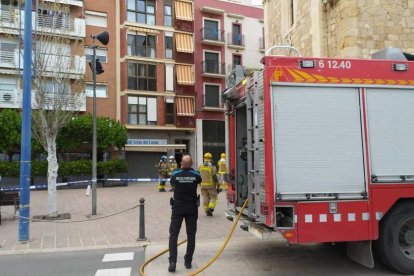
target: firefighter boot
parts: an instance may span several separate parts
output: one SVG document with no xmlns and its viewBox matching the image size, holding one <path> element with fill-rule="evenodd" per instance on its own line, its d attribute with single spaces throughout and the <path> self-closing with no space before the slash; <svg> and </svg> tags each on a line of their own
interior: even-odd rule
<svg viewBox="0 0 414 276">
<path fill-rule="evenodd" d="M 208 210 L 206 212 L 207 216 L 213 216 L 213 212 L 214 210 L 210 208 L 208 208 Z"/>
</svg>

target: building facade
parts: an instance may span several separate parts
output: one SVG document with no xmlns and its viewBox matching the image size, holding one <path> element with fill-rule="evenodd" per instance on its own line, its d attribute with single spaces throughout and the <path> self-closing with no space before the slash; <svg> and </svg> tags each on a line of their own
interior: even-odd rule
<svg viewBox="0 0 414 276">
<path fill-rule="evenodd" d="M 59 1 L 50 0 L 48 1 L 39 1 L 33 5 L 32 17 L 33 45 L 33 59 L 38 59 L 38 62 L 47 60 L 50 64 L 40 68 L 33 67 L 32 74 L 39 72 L 43 75 L 57 73 L 61 73 L 63 69 L 55 67 L 61 59 L 67 64 L 74 65 L 70 68 L 66 68 L 70 74 L 70 79 L 74 80 L 82 78 L 85 72 L 85 63 L 83 55 L 83 41 L 85 37 L 85 21 L 82 17 L 83 11 L 83 1 L 67 1 L 63 2 Z M 2 0 L 0 7 L 0 109 L 21 109 L 22 101 L 22 85 L 23 63 L 23 44 L 18 41 L 23 41 L 24 17 L 24 3 L 20 3 L 10 0 Z M 45 88 L 47 93 L 53 94 L 56 87 L 51 79 L 46 79 Z M 85 99 L 83 97 L 82 103 L 79 107 L 78 111 L 86 111 Z M 35 100 L 32 92 L 32 102 Z M 71 92 L 70 86 L 67 93 Z"/>
<path fill-rule="evenodd" d="M 261 6 L 254 6 L 250 0 L 236 1 L 205 0 L 203 1 L 195 1 L 194 17 L 196 18 L 194 35 L 196 48 L 195 57 L 195 87 L 197 96 L 196 100 L 197 150 L 197 164 L 202 163 L 203 153 L 208 152 L 212 153 L 214 163 L 220 159 L 220 154 L 225 151 L 224 116 L 224 110 L 221 95 L 226 87 L 225 81 L 228 74 L 233 70 L 237 64 L 248 68 L 259 68 L 261 59 L 264 53 L 264 31 L 263 10 Z"/>
<path fill-rule="evenodd" d="M 414 53 L 414 1 L 406 0 L 397 1 L 379 0 L 372 1 L 364 0 L 264 0 L 266 35 L 266 48 L 275 45 L 290 45 L 298 48 L 303 56 L 362 58 L 369 58 L 372 53 L 390 46 L 400 48 L 409 53 Z"/>
<path fill-rule="evenodd" d="M 161 1 L 149 0 L 121 0 L 120 4 L 119 29 L 119 55 L 120 74 L 119 115 L 121 122 L 125 124 L 128 130 L 128 143 L 125 148 L 125 159 L 128 163 L 130 177 L 154 177 L 158 175 L 156 165 L 162 155 L 173 156 L 180 163 L 182 155 L 187 153 L 195 155 L 195 133 L 196 129 L 195 116 L 194 41 L 194 2 L 187 0 L 165 0 Z"/>
</svg>

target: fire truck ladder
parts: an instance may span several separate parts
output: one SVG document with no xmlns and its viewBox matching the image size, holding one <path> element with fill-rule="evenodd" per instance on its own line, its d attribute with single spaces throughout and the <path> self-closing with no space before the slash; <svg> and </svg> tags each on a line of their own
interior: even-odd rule
<svg viewBox="0 0 414 276">
<path fill-rule="evenodd" d="M 248 191 L 248 199 L 249 203 L 248 208 L 248 214 L 254 214 L 255 221 L 260 218 L 260 182 L 259 151 L 259 137 L 258 114 L 258 109 L 259 93 L 257 84 L 258 74 L 257 70 L 247 76 L 249 78 L 245 102 L 246 103 L 247 133 L 247 169 L 248 175 L 247 179 Z"/>
</svg>

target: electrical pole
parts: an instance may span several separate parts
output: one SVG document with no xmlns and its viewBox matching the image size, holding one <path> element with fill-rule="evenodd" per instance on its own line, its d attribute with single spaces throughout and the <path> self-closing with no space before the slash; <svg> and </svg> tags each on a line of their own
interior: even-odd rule
<svg viewBox="0 0 414 276">
<path fill-rule="evenodd" d="M 32 42 L 32 1 L 25 1 L 24 18 L 24 46 L 23 69 L 23 91 L 22 114 L 22 127 L 21 146 L 20 169 L 20 188 L 19 233 L 19 241 L 29 241 L 30 205 L 30 188 L 31 166 L 31 121 L 32 115 L 31 102 L 32 82 L 31 84 L 32 72 L 31 60 L 32 52 L 31 46 Z"/>
</svg>

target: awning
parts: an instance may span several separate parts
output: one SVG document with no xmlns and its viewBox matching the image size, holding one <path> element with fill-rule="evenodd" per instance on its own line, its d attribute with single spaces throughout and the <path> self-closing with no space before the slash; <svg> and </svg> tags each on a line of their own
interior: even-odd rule
<svg viewBox="0 0 414 276">
<path fill-rule="evenodd" d="M 157 34 L 160 33 L 158 30 L 152 29 L 143 28 L 141 27 L 127 26 L 127 30 L 130 31 L 146 33 L 153 33 Z"/>
<path fill-rule="evenodd" d="M 194 99 L 193 97 L 176 97 L 176 108 L 177 112 L 176 115 L 179 116 L 186 116 L 193 117 L 195 116 Z"/>
<path fill-rule="evenodd" d="M 189 21 L 193 21 L 193 9 L 192 4 L 191 2 L 175 1 L 175 17 L 180 20 Z"/>
<path fill-rule="evenodd" d="M 191 65 L 178 65 L 177 63 L 176 67 L 177 83 L 181 85 L 194 85 L 195 81 L 194 80 L 194 76 L 193 72 L 192 67 Z"/>
<path fill-rule="evenodd" d="M 193 38 L 191 34 L 176 33 L 175 35 L 176 45 L 176 50 L 179 52 L 189 53 L 193 53 L 194 51 L 193 42 Z"/>
<path fill-rule="evenodd" d="M 186 149 L 186 145 L 184 144 L 174 144 L 154 145 L 127 145 L 129 144 L 125 145 L 125 151 L 145 152 L 167 152 L 167 150 L 174 149 Z"/>
</svg>

